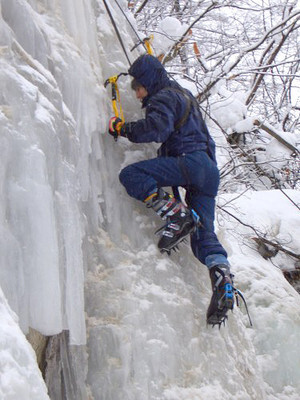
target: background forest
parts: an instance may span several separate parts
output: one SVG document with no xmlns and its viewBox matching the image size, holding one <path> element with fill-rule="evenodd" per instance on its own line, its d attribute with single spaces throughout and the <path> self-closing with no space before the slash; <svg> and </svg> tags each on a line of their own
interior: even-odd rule
<svg viewBox="0 0 300 400">
<path fill-rule="evenodd" d="M 217 132 L 215 138 L 218 144 L 219 164 L 221 171 L 221 184 L 220 193 L 245 193 L 249 190 L 261 190 L 278 189 L 295 205 L 295 214 L 300 208 L 283 189 L 299 189 L 300 166 L 299 155 L 300 135 L 299 131 L 300 121 L 300 43 L 299 38 L 300 12 L 297 8 L 297 1 L 257 0 L 247 0 L 243 2 L 229 1 L 165 1 L 146 0 L 127 3 L 136 20 L 138 28 L 152 44 L 155 54 L 165 65 L 171 75 L 192 91 L 197 98 L 202 112 L 210 122 L 210 129 Z M 252 227 L 262 254 L 277 253 L 278 249 L 286 251 L 283 243 L 269 241 L 267 232 L 260 232 Z M 234 217 L 225 206 L 220 207 L 224 213 Z"/>
<path fill-rule="evenodd" d="M 295 148 L 300 141 L 299 132 L 300 88 L 300 50 L 299 35 L 300 11 L 296 8 L 297 1 L 258 0 L 234 1 L 150 1 L 129 2 L 129 6 L 137 21 L 139 29 L 147 35 L 154 35 L 153 45 L 156 55 L 161 57 L 173 77 L 186 79 L 194 85 L 196 94 L 203 112 L 213 121 L 222 132 L 229 145 L 227 149 L 228 160 L 222 167 L 223 189 L 226 193 L 235 190 L 236 186 L 255 189 L 260 188 L 296 188 L 299 183 L 299 151 Z M 281 150 L 277 152 L 276 142 L 282 143 Z"/>
</svg>

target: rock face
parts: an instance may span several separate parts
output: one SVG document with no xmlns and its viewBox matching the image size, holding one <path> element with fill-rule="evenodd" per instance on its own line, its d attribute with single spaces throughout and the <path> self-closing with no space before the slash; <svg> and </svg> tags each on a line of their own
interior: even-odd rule
<svg viewBox="0 0 300 400">
<path fill-rule="evenodd" d="M 49 338 L 41 334 L 37 331 L 31 328 L 29 328 L 29 332 L 26 336 L 27 339 L 36 353 L 37 361 L 39 367 L 43 375 L 44 377 L 45 375 L 46 361 L 46 350 L 49 339 Z"/>
<path fill-rule="evenodd" d="M 87 359 L 86 350 L 84 346 L 70 346 L 69 343 L 70 340 L 68 331 L 65 331 L 60 334 L 54 336 L 49 339 L 45 355 L 45 364 L 46 362 L 44 373 L 45 381 L 47 385 L 50 398 L 56 400 L 89 400 L 88 389 L 85 383 L 86 375 L 86 369 Z"/>
<path fill-rule="evenodd" d="M 299 268 L 292 270 L 284 270 L 283 272 L 285 277 L 294 288 L 300 293 L 300 266 Z"/>
</svg>

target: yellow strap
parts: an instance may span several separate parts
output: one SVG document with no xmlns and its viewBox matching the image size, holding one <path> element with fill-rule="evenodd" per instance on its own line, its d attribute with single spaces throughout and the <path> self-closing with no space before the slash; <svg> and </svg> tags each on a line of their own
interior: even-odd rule
<svg viewBox="0 0 300 400">
<path fill-rule="evenodd" d="M 153 55 L 154 55 L 154 53 L 151 45 L 154 37 L 153 35 L 150 35 L 150 37 L 144 39 L 144 43 L 146 47 L 147 51 L 148 54 Z"/>
<path fill-rule="evenodd" d="M 120 97 L 119 89 L 117 83 L 117 81 L 119 77 L 119 75 L 115 75 L 107 79 L 107 82 L 112 84 L 115 90 L 116 94 L 116 99 L 112 99 L 112 106 L 116 117 L 120 117 L 123 123 L 125 121 L 121 104 Z M 119 106 L 119 111 L 118 109 Z"/>
<path fill-rule="evenodd" d="M 155 192 L 151 194 L 145 199 L 144 200 L 145 204 L 146 203 L 152 199 L 153 198 L 157 196 L 158 195 L 157 192 Z"/>
<path fill-rule="evenodd" d="M 117 102 L 119 106 L 120 117 L 123 123 L 124 122 L 125 122 L 124 116 L 123 114 L 122 105 L 121 105 L 119 89 L 116 83 L 115 82 L 117 97 Z M 119 117 L 119 113 L 118 112 L 116 104 L 114 110 L 115 111 L 115 115 L 118 117 Z M 114 105 L 113 106 L 114 108 Z"/>
<path fill-rule="evenodd" d="M 112 100 L 112 105 L 114 112 L 115 116 L 118 117 L 119 117 L 119 114 L 116 100 Z"/>
</svg>

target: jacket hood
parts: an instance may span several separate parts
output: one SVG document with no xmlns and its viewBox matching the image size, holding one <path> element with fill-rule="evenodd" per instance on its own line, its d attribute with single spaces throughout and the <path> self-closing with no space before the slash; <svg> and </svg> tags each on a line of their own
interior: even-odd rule
<svg viewBox="0 0 300 400">
<path fill-rule="evenodd" d="M 150 96 L 154 95 L 161 89 L 170 85 L 170 81 L 166 70 L 157 58 L 148 54 L 140 56 L 138 59 L 136 59 L 128 71 L 129 74 L 133 77 L 144 87 L 145 87 L 149 95 Z"/>
</svg>

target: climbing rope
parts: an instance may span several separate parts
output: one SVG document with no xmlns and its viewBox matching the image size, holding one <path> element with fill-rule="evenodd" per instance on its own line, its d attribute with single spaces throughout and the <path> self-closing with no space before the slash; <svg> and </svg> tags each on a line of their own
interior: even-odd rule
<svg viewBox="0 0 300 400">
<path fill-rule="evenodd" d="M 116 117 L 121 118 L 122 122 L 125 122 L 121 103 L 119 89 L 117 83 L 120 76 L 124 75 L 128 75 L 128 73 L 122 73 L 110 77 L 105 81 L 104 85 L 105 89 L 111 83 L 112 91 L 111 98 L 113 111 Z M 153 55 L 153 51 L 151 45 L 153 38 L 153 34 L 149 38 L 141 39 L 128 18 L 119 4 L 117 0 L 115 0 L 119 8 L 124 16 L 138 38 L 139 42 L 134 48 L 141 44 L 143 44 L 148 54 Z M 130 66 L 132 65 L 127 53 L 124 43 L 122 39 L 119 31 L 106 1 L 107 0 L 103 0 L 106 9 L 116 33 L 122 48 Z"/>
<path fill-rule="evenodd" d="M 132 65 L 127 53 L 127 52 L 120 34 L 116 24 L 109 8 L 106 2 L 106 0 L 103 0 L 103 2 L 104 4 L 111 21 L 116 33 L 122 48 L 130 66 Z"/>
<path fill-rule="evenodd" d="M 126 19 L 128 23 L 132 29 L 138 39 L 138 43 L 130 50 L 132 51 L 141 44 L 143 45 L 148 54 L 153 55 L 154 55 L 153 48 L 152 50 L 151 44 L 153 40 L 153 35 L 150 35 L 150 37 L 147 37 L 142 40 L 134 27 L 124 11 L 120 5 L 117 0 L 115 0 L 116 3 L 123 15 Z"/>
<path fill-rule="evenodd" d="M 150 37 L 145 38 L 142 40 L 122 8 L 118 2 L 119 1 L 115 0 L 116 3 L 123 15 L 126 19 L 128 23 L 137 37 L 139 41 L 137 45 L 135 45 L 131 51 L 137 47 L 138 45 L 143 44 L 148 54 L 153 55 L 154 55 L 151 45 L 151 43 L 153 39 L 153 35 L 150 35 Z M 104 5 L 110 18 L 110 19 L 115 31 L 124 53 L 130 66 L 132 65 L 128 55 L 123 41 L 114 19 L 106 1 L 107 0 L 103 0 Z"/>
</svg>

